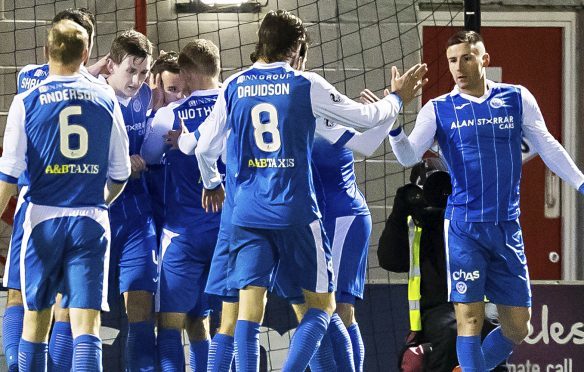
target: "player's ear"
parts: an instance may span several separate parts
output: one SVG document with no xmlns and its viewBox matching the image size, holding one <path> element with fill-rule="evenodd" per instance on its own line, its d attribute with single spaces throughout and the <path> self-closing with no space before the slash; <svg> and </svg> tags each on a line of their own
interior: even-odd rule
<svg viewBox="0 0 584 372">
<path fill-rule="evenodd" d="M 490 64 L 490 55 L 488 53 L 484 53 L 483 58 L 482 56 L 483 62 L 483 67 L 488 67 Z"/>
<path fill-rule="evenodd" d="M 88 48 L 84 48 L 82 55 L 82 65 L 84 65 L 88 62 L 89 56 L 89 52 Z"/>
<path fill-rule="evenodd" d="M 108 57 L 106 65 L 107 70 L 111 76 L 112 72 L 113 73 L 115 63 L 114 62 L 110 57 Z"/>
</svg>

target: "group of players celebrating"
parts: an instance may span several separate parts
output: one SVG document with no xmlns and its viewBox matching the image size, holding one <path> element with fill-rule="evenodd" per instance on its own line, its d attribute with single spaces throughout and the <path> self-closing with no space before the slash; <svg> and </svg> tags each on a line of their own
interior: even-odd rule
<svg viewBox="0 0 584 372">
<path fill-rule="evenodd" d="M 355 300 L 363 297 L 371 219 L 364 197 L 357 188 L 353 165 L 353 150 L 368 156 L 389 136 L 400 163 L 414 164 L 437 137 L 454 176 L 454 192 L 446 218 L 447 247 L 463 258 L 470 234 L 461 232 L 467 224 L 493 222 L 496 229 L 510 228 L 513 232 L 486 232 L 495 246 L 510 233 L 515 240 L 513 252 L 523 251 L 516 211 L 507 211 L 507 205 L 517 209 L 520 158 L 521 112 L 536 104 L 527 91 L 513 86 L 487 86 L 484 76 L 485 63 L 472 65 L 486 55 L 481 39 L 463 38 L 453 44 L 456 54 L 448 57 L 452 71 L 471 64 L 459 78 L 452 72 L 460 91 L 434 101 L 433 119 L 425 106 L 424 121 L 408 139 L 395 122 L 403 104 L 412 100 L 425 83 L 426 64 L 417 64 L 401 75 L 393 67 L 391 87 L 381 99 L 366 91 L 366 105 L 349 99 L 316 73 L 305 72 L 308 37 L 301 19 L 283 10 L 268 12 L 260 25 L 252 66 L 219 83 L 220 63 L 219 50 L 211 41 L 199 39 L 188 43 L 179 53 L 167 52 L 152 65 L 152 44 L 137 31 L 125 31 L 114 39 L 108 57 L 85 69 L 94 36 L 95 18 L 84 9 L 71 9 L 57 14 L 47 40 L 48 65 L 26 67 L 19 75 L 19 92 L 10 108 L 0 164 L 0 208 L 4 208 L 20 182 L 21 188 L 4 285 L 10 289 L 4 320 L 4 346 L 10 371 L 101 371 L 100 311 L 108 309 L 108 283 L 123 294 L 129 325 L 124 350 L 126 371 L 183 371 L 185 363 L 181 334 L 186 329 L 190 342 L 190 366 L 195 371 L 229 371 L 234 360 L 238 371 L 259 371 L 259 330 L 264 314 L 267 289 L 290 301 L 299 320 L 283 371 L 304 371 L 309 364 L 312 371 L 363 371 L 364 347 L 354 313 Z M 461 367 L 466 371 L 485 371 L 485 359 L 504 359 L 528 322 L 529 286 L 525 263 L 518 254 L 508 270 L 523 270 L 522 282 L 501 274 L 510 283 L 506 291 L 523 289 L 522 296 L 500 294 L 489 287 L 488 262 L 479 268 L 481 280 L 454 283 L 451 300 L 459 303 Z M 471 132 L 450 123 L 468 102 L 485 116 L 488 108 L 512 114 L 516 129 L 488 134 L 495 126 L 476 127 L 481 133 L 473 145 Z M 503 305 L 502 328 L 481 346 L 474 334 L 484 292 Z M 510 155 L 495 156 L 517 166 L 481 164 L 481 172 L 498 172 L 499 178 L 462 178 L 487 144 Z M 580 188 L 584 177 L 560 148 L 548 151 L 573 185 Z M 222 301 L 220 326 L 211 340 L 209 316 L 214 298 Z M 541 151 L 551 142 L 542 122 L 529 128 Z M 452 259 L 451 271 L 474 272 L 467 258 Z M 508 193 L 498 201 L 468 199 L 478 181 L 485 199 Z M 466 89 L 469 82 L 483 84 L 483 92 Z M 523 98 L 526 103 L 512 111 L 507 104 Z M 486 187 L 495 182 L 502 187 Z"/>
</svg>

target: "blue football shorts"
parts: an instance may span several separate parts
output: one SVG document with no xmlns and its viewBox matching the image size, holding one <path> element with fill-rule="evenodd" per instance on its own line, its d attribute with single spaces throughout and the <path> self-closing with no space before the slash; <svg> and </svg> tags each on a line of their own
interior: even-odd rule
<svg viewBox="0 0 584 372">
<path fill-rule="evenodd" d="M 228 288 L 228 276 L 230 272 L 229 254 L 232 226 L 226 226 L 227 224 L 222 220 L 218 235 L 217 242 L 214 250 L 205 291 L 207 293 L 219 297 L 222 301 L 229 302 L 238 302 L 238 290 Z"/>
<path fill-rule="evenodd" d="M 128 219 L 115 215 L 111 215 L 112 222 L 111 227 L 112 241 L 110 263 L 110 275 L 112 281 L 119 280 L 119 294 L 131 291 L 144 291 L 155 293 L 157 286 L 157 238 L 153 218 L 149 215 L 138 215 Z"/>
<path fill-rule="evenodd" d="M 493 303 L 502 305 L 527 307 L 531 307 L 531 296 L 530 283 L 521 228 L 518 220 L 497 222 L 466 222 L 445 220 L 445 234 L 449 300 L 453 302 L 467 303 L 483 301 L 485 296 Z"/>
<path fill-rule="evenodd" d="M 38 311 L 49 308 L 54 304 L 57 291 L 63 294 L 61 305 L 64 308 L 79 308 L 109 311 L 107 300 L 107 278 L 108 274 L 110 229 L 107 210 L 95 207 L 75 208 L 50 207 L 29 203 L 24 221 L 20 263 L 20 273 L 25 309 Z"/>
<path fill-rule="evenodd" d="M 214 248 L 217 242 L 218 228 L 202 231 L 193 230 L 186 233 L 179 234 L 163 228 L 161 243 L 161 255 L 159 261 L 159 285 L 156 297 L 156 312 L 168 312 L 187 313 L 195 317 L 203 317 L 210 314 L 210 306 L 209 296 L 204 290 L 206 284 Z"/>
<path fill-rule="evenodd" d="M 231 238 L 232 271 L 228 275 L 228 288 L 242 289 L 250 285 L 269 288 L 273 283 L 273 276 L 278 266 L 286 268 L 288 278 L 292 287 L 300 288 L 319 293 L 329 293 L 334 291 L 334 277 L 330 246 L 322 225 L 321 220 L 316 220 L 308 225 L 283 229 L 265 229 L 234 226 Z"/>
</svg>

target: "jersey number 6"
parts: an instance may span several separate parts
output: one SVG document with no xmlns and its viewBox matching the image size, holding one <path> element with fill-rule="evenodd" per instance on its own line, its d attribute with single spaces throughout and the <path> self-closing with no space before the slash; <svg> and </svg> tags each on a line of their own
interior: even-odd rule
<svg viewBox="0 0 584 372">
<path fill-rule="evenodd" d="M 69 106 L 62 110 L 59 115 L 60 139 L 60 150 L 63 156 L 70 159 L 77 159 L 85 156 L 88 150 L 88 133 L 85 128 L 77 124 L 71 124 L 69 121 L 69 117 L 75 115 L 81 115 L 82 111 L 81 106 Z M 79 149 L 70 149 L 70 135 L 78 135 L 79 139 Z"/>
<path fill-rule="evenodd" d="M 280 133 L 278 129 L 278 114 L 275 106 L 268 103 L 262 103 L 253 107 L 251 111 L 252 121 L 254 129 L 254 136 L 257 147 L 264 152 L 274 152 L 280 149 L 281 143 Z M 265 142 L 264 133 L 270 133 L 272 138 L 270 142 Z M 265 117 L 267 115 L 267 121 L 262 116 L 263 112 Z"/>
</svg>

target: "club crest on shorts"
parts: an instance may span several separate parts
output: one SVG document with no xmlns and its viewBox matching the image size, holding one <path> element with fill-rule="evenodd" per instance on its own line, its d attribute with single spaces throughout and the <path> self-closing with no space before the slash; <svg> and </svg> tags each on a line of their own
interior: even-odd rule
<svg viewBox="0 0 584 372">
<path fill-rule="evenodd" d="M 463 282 L 459 282 L 457 283 L 456 284 L 456 289 L 458 293 L 462 294 L 466 293 L 467 289 L 467 285 Z"/>
</svg>

